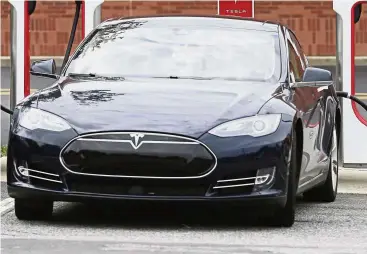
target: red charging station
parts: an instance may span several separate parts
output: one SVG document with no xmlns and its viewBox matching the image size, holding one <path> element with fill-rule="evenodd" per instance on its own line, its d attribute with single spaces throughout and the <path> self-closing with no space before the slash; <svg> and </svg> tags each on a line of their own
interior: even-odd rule
<svg viewBox="0 0 367 254">
<path fill-rule="evenodd" d="M 30 66 L 30 22 L 32 10 L 34 10 L 37 1 L 15 0 L 9 0 L 11 7 L 11 71 L 10 108 L 13 109 L 15 105 L 21 101 L 22 99 L 30 94 L 30 72 L 29 74 Z M 101 19 L 101 11 L 100 6 L 103 2 L 103 0 L 83 0 L 81 7 L 82 31 L 83 37 L 91 31 L 94 27 L 100 23 Z"/>
</svg>

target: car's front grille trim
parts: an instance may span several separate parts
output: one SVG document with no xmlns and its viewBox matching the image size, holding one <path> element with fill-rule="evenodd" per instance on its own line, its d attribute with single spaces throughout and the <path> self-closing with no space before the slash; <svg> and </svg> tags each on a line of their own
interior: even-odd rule
<svg viewBox="0 0 367 254">
<path fill-rule="evenodd" d="M 45 178 L 31 175 L 30 175 L 27 177 L 34 178 L 42 180 L 54 182 L 58 183 L 62 183 L 62 181 L 50 179 Z"/>
<path fill-rule="evenodd" d="M 217 158 L 214 152 L 206 145 L 200 141 L 195 139 L 177 135 L 169 134 L 146 132 L 138 132 L 140 131 L 132 132 L 123 131 L 121 132 L 101 132 L 91 133 L 80 135 L 72 139 L 62 148 L 60 152 L 59 157 L 60 162 L 64 169 L 73 174 L 88 176 L 92 176 L 114 178 L 124 178 L 147 179 L 194 179 L 203 178 L 209 175 L 214 171 L 217 166 Z M 96 174 L 77 172 L 72 170 L 67 167 L 63 159 L 62 155 L 65 149 L 75 140 L 92 141 L 113 142 L 117 142 L 130 143 L 137 150 L 141 145 L 145 143 L 156 144 L 175 144 L 196 145 L 200 145 L 207 149 L 208 152 L 213 156 L 214 160 L 214 164 L 210 170 L 206 173 L 202 175 L 196 176 L 175 177 L 147 176 L 123 175 L 116 175 Z M 176 138 L 188 141 L 183 142 L 177 141 L 166 141 L 162 140 L 152 141 L 142 141 L 136 148 L 131 140 L 115 139 L 99 139 L 87 138 L 92 136 L 101 135 L 108 135 L 129 134 L 138 133 L 146 135 L 152 135 L 166 137 Z"/>
<path fill-rule="evenodd" d="M 141 145 L 146 144 L 187 144 L 196 145 L 200 145 L 199 143 L 195 142 L 187 142 L 169 141 L 143 141 L 135 148 L 138 149 Z M 80 138 L 77 140 L 88 141 L 92 141 L 97 142 L 95 141 L 104 142 L 109 142 L 114 143 L 112 142 L 119 143 L 129 143 L 133 146 L 134 146 L 133 142 L 130 140 L 117 139 L 113 140 L 109 139 L 94 139 L 84 138 Z"/>
<path fill-rule="evenodd" d="M 220 180 L 216 181 L 219 183 L 228 182 L 240 181 L 251 180 L 256 179 L 256 177 L 249 177 L 247 178 L 240 178 L 232 179 Z"/>
<path fill-rule="evenodd" d="M 58 180 L 46 178 L 46 176 L 50 176 L 57 177 L 59 179 L 60 179 L 59 175 L 46 172 L 41 171 L 28 168 L 21 166 L 18 167 L 18 172 L 20 172 L 22 170 L 28 171 L 28 176 L 26 177 L 33 178 L 34 178 L 46 181 L 54 182 L 59 183 L 64 183 L 60 180 Z M 44 177 L 38 176 L 33 175 L 31 174 L 32 172 L 45 175 Z M 24 175 L 25 174 L 19 173 L 22 175 Z"/>
<path fill-rule="evenodd" d="M 59 175 L 50 173 L 37 170 L 27 168 L 20 166 L 19 169 L 24 169 L 24 170 L 37 173 L 49 175 L 57 177 L 59 177 Z"/>
<path fill-rule="evenodd" d="M 256 184 L 256 176 L 254 177 L 240 177 L 236 176 L 238 177 L 233 178 L 218 180 L 216 184 L 212 187 L 214 191 L 215 190 L 218 190 L 232 188 L 238 188 L 242 187 L 255 186 Z"/>
<path fill-rule="evenodd" d="M 256 184 L 254 183 L 247 183 L 245 184 L 239 184 L 233 185 L 217 186 L 213 187 L 213 189 L 217 189 L 232 188 L 239 187 L 248 186 L 252 186 Z"/>
</svg>

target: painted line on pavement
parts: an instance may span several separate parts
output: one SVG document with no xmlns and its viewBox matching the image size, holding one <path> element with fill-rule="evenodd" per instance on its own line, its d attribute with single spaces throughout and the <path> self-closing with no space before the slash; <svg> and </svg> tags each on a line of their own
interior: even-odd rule
<svg viewBox="0 0 367 254">
<path fill-rule="evenodd" d="M 2 216 L 11 211 L 14 209 L 14 199 L 12 198 L 8 198 L 4 199 L 4 200 L 0 202 L 0 206 L 1 216 Z"/>
</svg>

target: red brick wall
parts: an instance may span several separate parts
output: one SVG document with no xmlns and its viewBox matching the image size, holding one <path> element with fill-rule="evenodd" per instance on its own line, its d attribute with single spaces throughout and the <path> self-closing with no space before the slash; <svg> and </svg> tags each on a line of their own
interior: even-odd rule
<svg viewBox="0 0 367 254">
<path fill-rule="evenodd" d="M 255 18 L 281 22 L 287 25 L 295 31 L 308 55 L 317 56 L 330 56 L 335 55 L 335 14 L 333 10 L 331 1 L 309 1 L 311 2 L 297 1 L 292 2 L 286 1 L 255 1 Z M 31 17 L 31 55 L 63 55 L 65 51 L 73 19 L 74 11 L 74 1 L 69 2 L 61 1 L 39 1 L 35 12 Z M 113 17 L 136 15 L 157 14 L 173 13 L 182 14 L 216 14 L 217 10 L 217 1 L 170 1 L 137 1 L 105 1 L 102 6 L 102 20 Z M 5 56 L 9 55 L 10 49 L 10 35 L 9 31 L 10 27 L 10 4 L 6 1 L 1 1 L 1 55 Z M 356 43 L 357 41 L 356 49 L 357 55 L 362 55 L 367 56 L 367 9 L 365 6 L 363 18 L 357 26 Z M 81 39 L 81 22 L 79 22 L 78 29 L 75 39 L 74 47 Z"/>
</svg>

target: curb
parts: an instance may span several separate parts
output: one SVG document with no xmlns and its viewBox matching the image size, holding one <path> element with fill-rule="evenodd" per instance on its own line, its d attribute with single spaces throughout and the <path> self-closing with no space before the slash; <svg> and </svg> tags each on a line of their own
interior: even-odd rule
<svg viewBox="0 0 367 254">
<path fill-rule="evenodd" d="M 7 168 L 6 170 L 7 166 L 7 157 L 5 156 L 3 157 L 1 157 L 0 160 L 1 173 L 4 172 L 6 172 Z"/>
<path fill-rule="evenodd" d="M 336 57 L 334 56 L 311 56 L 307 57 L 309 62 L 311 66 L 335 66 L 336 64 Z M 30 61 L 32 62 L 34 61 L 46 59 L 54 59 L 56 63 L 56 66 L 60 67 L 62 64 L 63 60 L 63 56 L 32 56 Z M 356 66 L 367 66 L 367 56 L 357 56 L 359 57 L 355 57 L 355 62 Z M 10 67 L 11 62 L 9 56 L 1 56 L 1 67 Z"/>
<path fill-rule="evenodd" d="M 342 180 L 344 182 L 363 182 L 367 184 L 367 169 L 353 168 L 344 168 L 339 171 L 339 176 L 341 181 Z"/>
</svg>

